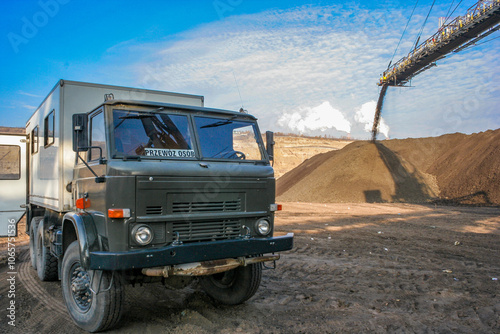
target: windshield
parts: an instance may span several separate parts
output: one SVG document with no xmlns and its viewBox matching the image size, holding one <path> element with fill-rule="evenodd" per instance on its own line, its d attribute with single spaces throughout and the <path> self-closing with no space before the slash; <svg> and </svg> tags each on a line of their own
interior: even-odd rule
<svg viewBox="0 0 500 334">
<path fill-rule="evenodd" d="M 235 120 L 236 116 L 231 115 L 227 118 L 208 117 L 196 116 L 192 118 L 186 115 L 163 112 L 137 111 L 113 109 L 114 157 L 126 159 L 130 158 L 149 157 L 158 159 L 169 158 L 195 159 L 197 152 L 205 159 L 223 159 L 260 161 L 265 159 L 259 134 L 255 121 Z M 198 141 L 196 141 L 191 130 L 190 123 L 193 118 Z M 199 142 L 200 147 L 196 149 L 195 142 Z"/>
<path fill-rule="evenodd" d="M 192 139 L 188 124 L 188 117 L 185 115 L 119 110 L 113 110 L 113 117 L 115 149 L 116 154 L 124 157 L 133 156 L 176 158 L 195 158 L 195 152 L 193 148 Z"/>
<path fill-rule="evenodd" d="M 257 137 L 258 132 L 254 122 L 241 121 L 232 119 L 223 119 L 208 117 L 200 117 L 196 116 L 195 120 L 197 132 L 199 139 L 202 156 L 206 158 L 246 160 L 263 160 L 262 150 Z"/>
</svg>

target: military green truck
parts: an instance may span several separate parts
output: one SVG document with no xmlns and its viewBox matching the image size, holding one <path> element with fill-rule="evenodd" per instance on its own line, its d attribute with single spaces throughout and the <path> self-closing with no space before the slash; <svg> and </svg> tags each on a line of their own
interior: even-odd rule
<svg viewBox="0 0 500 334">
<path fill-rule="evenodd" d="M 254 295 L 259 286 L 263 268 L 274 267 L 280 251 L 290 250 L 293 245 L 293 234 L 274 236 L 274 213 L 281 208 L 275 201 L 275 178 L 270 162 L 273 155 L 273 135 L 268 131 L 265 146 L 255 117 L 245 113 L 205 108 L 202 96 L 190 95 L 60 80 L 27 123 L 27 231 L 30 236 L 31 261 L 41 281 L 61 280 L 63 297 L 69 313 L 76 324 L 87 331 L 96 332 L 112 328 L 120 321 L 124 296 L 124 284 L 160 281 L 171 287 L 184 287 L 196 278 L 206 293 L 217 302 L 225 304 L 240 304 Z"/>
</svg>

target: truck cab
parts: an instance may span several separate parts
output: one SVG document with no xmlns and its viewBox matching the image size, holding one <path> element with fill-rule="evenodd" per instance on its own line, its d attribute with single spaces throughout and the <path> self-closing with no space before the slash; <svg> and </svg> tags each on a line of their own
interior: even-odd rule
<svg viewBox="0 0 500 334">
<path fill-rule="evenodd" d="M 89 246 L 89 268 L 111 270 L 178 264 L 196 261 L 216 260 L 231 257 L 251 256 L 278 251 L 285 245 L 290 246 L 290 237 L 273 239 L 274 213 L 278 207 L 274 202 L 275 182 L 268 152 L 265 147 L 255 118 L 247 114 L 206 108 L 154 103 L 112 100 L 105 103 L 88 114 L 74 115 L 75 150 L 78 154 L 72 182 L 66 186 L 75 198 L 71 213 L 90 215 L 95 226 L 96 242 Z M 63 238 L 70 241 L 71 227 L 61 226 Z M 88 138 L 80 133 L 88 131 Z"/>
</svg>

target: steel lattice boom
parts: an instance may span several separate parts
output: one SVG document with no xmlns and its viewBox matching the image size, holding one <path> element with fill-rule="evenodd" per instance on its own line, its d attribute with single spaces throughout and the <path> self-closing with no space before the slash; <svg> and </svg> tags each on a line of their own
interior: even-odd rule
<svg viewBox="0 0 500 334">
<path fill-rule="evenodd" d="M 432 36 L 422 43 L 408 54 L 397 62 L 389 69 L 383 73 L 378 85 L 401 86 L 405 85 L 411 78 L 418 74 L 435 65 L 436 61 L 444 57 L 449 53 L 453 51 L 457 52 L 483 38 L 500 28 L 500 0 L 480 0 L 475 5 L 468 9 L 466 15 L 457 17 L 449 23 L 444 25 Z"/>
<path fill-rule="evenodd" d="M 378 128 L 383 102 L 388 86 L 404 86 L 416 75 L 436 65 L 436 61 L 443 58 L 451 52 L 458 52 L 474 44 L 479 40 L 487 36 L 500 29 L 500 0 L 480 0 L 476 4 L 469 8 L 464 16 L 458 16 L 449 23 L 442 25 L 436 33 L 414 49 L 406 56 L 401 59 L 385 71 L 379 81 L 378 85 L 382 87 L 376 109 L 372 132 L 372 140 L 376 140 Z"/>
</svg>

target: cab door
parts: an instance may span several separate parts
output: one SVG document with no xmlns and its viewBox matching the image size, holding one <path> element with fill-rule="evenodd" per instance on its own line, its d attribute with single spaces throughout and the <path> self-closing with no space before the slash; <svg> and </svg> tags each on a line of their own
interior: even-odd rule
<svg viewBox="0 0 500 334">
<path fill-rule="evenodd" d="M 0 134 L 0 237 L 7 236 L 17 236 L 17 223 L 25 213 L 25 209 L 21 207 L 26 203 L 26 143 L 26 136 L 18 134 Z"/>
</svg>

